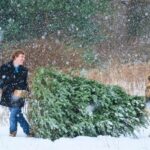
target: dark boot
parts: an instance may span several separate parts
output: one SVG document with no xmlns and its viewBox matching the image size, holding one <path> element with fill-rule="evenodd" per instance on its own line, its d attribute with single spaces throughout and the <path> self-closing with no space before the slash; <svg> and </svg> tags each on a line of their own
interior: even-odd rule
<svg viewBox="0 0 150 150">
<path fill-rule="evenodd" d="M 27 137 L 34 137 L 35 135 L 33 131 L 30 131 L 28 135 L 27 133 Z"/>
<path fill-rule="evenodd" d="M 16 137 L 16 132 L 10 132 L 9 136 L 14 137 Z"/>
</svg>

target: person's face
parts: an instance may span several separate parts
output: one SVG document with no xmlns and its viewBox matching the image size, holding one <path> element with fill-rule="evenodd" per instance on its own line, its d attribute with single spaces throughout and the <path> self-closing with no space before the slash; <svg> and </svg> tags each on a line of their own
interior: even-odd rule
<svg viewBox="0 0 150 150">
<path fill-rule="evenodd" d="M 25 55 L 23 54 L 19 54 L 16 58 L 15 56 L 14 62 L 19 65 L 23 65 L 25 61 Z"/>
</svg>

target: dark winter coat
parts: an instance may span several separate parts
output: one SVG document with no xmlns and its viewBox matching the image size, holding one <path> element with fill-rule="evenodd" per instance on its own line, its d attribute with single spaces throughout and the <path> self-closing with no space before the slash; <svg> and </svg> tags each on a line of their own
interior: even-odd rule
<svg viewBox="0 0 150 150">
<path fill-rule="evenodd" d="M 12 94 L 14 91 L 15 90 L 28 90 L 27 77 L 28 71 L 25 67 L 20 65 L 18 69 L 18 71 L 16 71 L 14 65 L 13 66 L 13 61 L 11 61 L 7 63 L 2 65 L 0 68 L 0 87 L 2 90 L 2 96 L 0 101 L 0 105 L 2 105 L 8 107 L 23 107 L 24 105 L 24 99 L 22 98 L 14 102 L 13 100 L 12 102 Z"/>
</svg>

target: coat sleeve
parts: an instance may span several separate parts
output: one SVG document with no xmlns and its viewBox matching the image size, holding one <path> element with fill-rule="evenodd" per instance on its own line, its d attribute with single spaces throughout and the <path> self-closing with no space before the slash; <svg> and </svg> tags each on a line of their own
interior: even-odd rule
<svg viewBox="0 0 150 150">
<path fill-rule="evenodd" d="M 24 80 L 25 90 L 29 91 L 28 80 L 27 82 L 28 78 L 28 71 L 27 69 Z"/>
<path fill-rule="evenodd" d="M 3 64 L 0 68 L 0 89 L 3 88 L 4 84 L 3 79 L 3 75 L 4 71 L 3 73 L 4 69 L 2 68 L 4 68 Z"/>
<path fill-rule="evenodd" d="M 29 89 L 27 80 L 28 76 L 28 70 L 24 71 L 24 72 L 19 81 L 18 81 L 15 89 L 21 90 L 25 90 L 29 91 Z"/>
</svg>

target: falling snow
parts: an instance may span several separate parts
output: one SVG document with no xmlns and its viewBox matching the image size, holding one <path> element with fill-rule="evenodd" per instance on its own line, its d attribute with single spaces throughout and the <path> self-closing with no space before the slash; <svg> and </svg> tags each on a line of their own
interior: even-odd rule
<svg viewBox="0 0 150 150">
<path fill-rule="evenodd" d="M 132 95 L 137 95 L 144 96 L 145 92 L 145 86 L 147 81 L 147 77 L 150 73 L 150 3 L 147 1 L 124 0 L 116 1 L 98 0 L 99 3 L 95 4 L 97 1 L 86 0 L 85 4 L 78 0 L 70 0 L 64 6 L 64 2 L 57 4 L 56 1 L 49 1 L 47 0 L 39 2 L 32 0 L 19 1 L 15 0 L 8 2 L 0 1 L 0 63 L 2 64 L 10 58 L 10 52 L 16 49 L 21 48 L 25 49 L 27 56 L 27 60 L 26 64 L 30 71 L 28 76 L 32 77 L 33 73 L 38 66 L 47 66 L 59 68 L 75 69 L 79 70 L 77 75 L 96 80 L 105 84 L 111 84 L 118 85 L 124 88 L 126 92 Z M 150 128 L 146 129 L 140 129 L 140 132 L 137 132 L 137 139 L 130 137 L 123 137 L 117 138 L 106 136 L 98 136 L 97 138 L 87 137 L 78 137 L 73 139 L 63 138 L 57 140 L 53 142 L 51 140 L 43 139 L 26 138 L 20 130 L 17 137 L 15 138 L 8 137 L 8 110 L 0 107 L 0 150 L 19 149 L 48 149 L 56 150 L 61 149 L 76 150 L 80 149 L 91 150 L 101 149 L 106 150 L 124 150 L 128 149 L 137 150 L 149 150 L 150 148 L 149 140 Z M 87 113 L 92 116 L 93 105 L 89 105 L 87 108 Z M 24 111 L 26 114 L 27 110 L 27 106 L 25 106 Z M 21 146 L 26 142 L 26 147 Z M 7 78 L 3 74 L 2 79 Z M 90 7 L 94 5 L 94 9 Z"/>
</svg>

